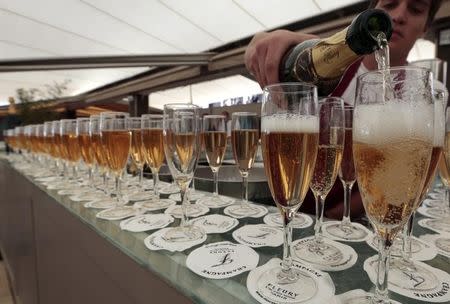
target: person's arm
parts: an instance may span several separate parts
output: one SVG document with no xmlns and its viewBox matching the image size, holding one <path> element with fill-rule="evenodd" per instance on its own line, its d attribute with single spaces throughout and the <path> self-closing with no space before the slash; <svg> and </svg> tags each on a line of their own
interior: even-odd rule
<svg viewBox="0 0 450 304">
<path fill-rule="evenodd" d="M 262 88 L 267 85 L 280 82 L 278 73 L 279 69 L 279 65 L 284 54 L 292 47 L 306 40 L 317 38 L 315 35 L 293 32 L 285 30 L 277 30 L 269 33 L 262 32 L 255 35 L 247 47 L 245 54 L 245 64 L 250 74 L 254 76 Z"/>
</svg>

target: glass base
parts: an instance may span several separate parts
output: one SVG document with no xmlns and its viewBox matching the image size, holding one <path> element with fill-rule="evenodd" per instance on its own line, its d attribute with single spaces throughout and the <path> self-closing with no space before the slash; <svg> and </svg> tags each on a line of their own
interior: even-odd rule
<svg viewBox="0 0 450 304">
<path fill-rule="evenodd" d="M 174 243 L 179 242 L 192 242 L 200 239 L 204 237 L 206 233 L 205 232 L 204 230 L 199 227 L 192 225 L 186 225 L 184 226 L 176 227 L 168 229 L 167 231 L 162 237 L 166 242 L 170 242 Z"/>
<path fill-rule="evenodd" d="M 230 215 L 238 217 L 243 217 L 252 216 L 256 215 L 262 211 L 258 208 L 258 207 L 251 204 L 245 203 L 241 203 L 229 207 L 228 206 L 227 211 Z"/>
<path fill-rule="evenodd" d="M 421 267 L 419 263 L 412 261 L 407 261 L 401 258 L 394 258 L 391 259 L 389 275 L 389 284 L 396 286 L 400 288 L 417 292 L 424 292 L 431 291 L 437 288 L 440 282 L 436 275 L 427 269 Z"/>
<path fill-rule="evenodd" d="M 301 260 L 314 265 L 331 266 L 336 265 L 342 263 L 344 256 L 344 252 L 341 251 L 341 249 L 335 246 L 328 240 L 324 238 L 322 242 L 318 242 L 313 238 L 303 243 L 299 243 L 292 247 L 292 251 L 294 256 Z"/>
<path fill-rule="evenodd" d="M 338 300 L 337 302 L 340 304 L 401 304 L 395 301 L 383 298 L 377 299 L 374 294 L 359 289 L 357 290 L 353 290 L 337 296 Z"/>
<path fill-rule="evenodd" d="M 233 203 L 233 200 L 220 197 L 221 196 L 204 196 L 200 198 L 197 201 L 198 204 L 201 204 L 210 208 L 220 208 L 228 206 Z M 191 198 L 190 194 L 188 194 L 188 197 Z"/>
<path fill-rule="evenodd" d="M 324 225 L 323 228 L 326 232 L 334 237 L 344 241 L 349 240 L 354 240 L 352 241 L 360 240 L 364 240 L 368 235 L 367 231 L 364 230 L 352 224 L 343 226 L 340 222 L 335 224 L 329 225 Z"/>
<path fill-rule="evenodd" d="M 98 191 L 96 192 L 90 192 L 84 193 L 77 195 L 78 200 L 83 201 L 90 201 L 106 199 L 109 197 L 104 194 L 104 193 Z"/>
<path fill-rule="evenodd" d="M 129 193 L 127 196 L 129 201 L 141 201 L 150 199 L 155 196 L 154 195 L 153 193 L 140 190 L 137 191 L 133 193 Z"/>
<path fill-rule="evenodd" d="M 84 204 L 84 207 L 88 208 L 99 209 L 108 209 L 112 208 L 117 207 L 117 202 L 111 198 L 104 198 L 106 199 L 96 200 L 92 201 Z"/>
<path fill-rule="evenodd" d="M 265 298 L 269 300 L 273 303 L 301 303 L 306 302 L 314 297 L 318 290 L 315 280 L 306 274 L 295 269 L 291 269 L 290 273 L 283 273 L 281 267 L 276 267 L 268 270 L 261 275 L 258 280 L 257 285 L 258 292 Z"/>
</svg>

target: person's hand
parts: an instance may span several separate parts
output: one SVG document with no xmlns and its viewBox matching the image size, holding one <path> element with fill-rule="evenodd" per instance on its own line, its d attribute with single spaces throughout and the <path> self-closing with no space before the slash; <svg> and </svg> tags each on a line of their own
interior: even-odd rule
<svg viewBox="0 0 450 304">
<path fill-rule="evenodd" d="M 318 37 L 314 35 L 301 33 L 297 33 L 285 30 L 277 30 L 269 33 L 262 32 L 255 35 L 247 47 L 244 58 L 246 67 L 250 74 L 254 76 L 262 88 L 267 85 L 279 82 L 279 65 L 282 58 L 289 48 L 306 40 L 313 39 Z"/>
</svg>

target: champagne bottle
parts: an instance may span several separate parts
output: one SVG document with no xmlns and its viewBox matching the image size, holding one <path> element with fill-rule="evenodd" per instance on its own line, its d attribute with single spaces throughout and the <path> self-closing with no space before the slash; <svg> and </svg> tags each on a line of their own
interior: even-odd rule
<svg viewBox="0 0 450 304">
<path fill-rule="evenodd" d="M 356 17 L 347 28 L 325 39 L 315 39 L 307 40 L 297 45 L 288 51 L 282 60 L 279 69 L 280 82 L 305 82 L 317 85 L 319 94 L 323 96 L 330 94 L 337 85 L 346 69 L 355 61 L 362 56 L 373 52 L 379 48 L 378 41 L 378 35 L 382 32 L 388 41 L 392 34 L 392 23 L 388 14 L 381 10 L 377 9 L 370 9 L 363 12 Z"/>
</svg>

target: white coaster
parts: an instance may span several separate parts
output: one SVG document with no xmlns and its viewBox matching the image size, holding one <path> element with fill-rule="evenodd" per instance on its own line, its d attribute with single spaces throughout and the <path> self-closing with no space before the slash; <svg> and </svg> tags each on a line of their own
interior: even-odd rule
<svg viewBox="0 0 450 304">
<path fill-rule="evenodd" d="M 422 235 L 421 234 L 420 239 L 426 242 L 433 244 L 436 248 L 439 254 L 440 254 L 449 258 L 450 258 L 450 234 L 425 234 L 427 235 Z"/>
<path fill-rule="evenodd" d="M 422 204 L 424 206 L 430 208 L 444 208 L 445 203 L 444 202 L 442 199 L 425 199 Z"/>
<path fill-rule="evenodd" d="M 153 211 L 162 210 L 166 209 L 171 206 L 176 205 L 176 202 L 170 199 L 160 199 L 156 201 L 151 200 L 145 201 L 136 202 L 134 205 L 135 207 L 144 209 L 147 211 Z"/>
<path fill-rule="evenodd" d="M 233 198 L 219 195 L 218 198 L 220 199 L 213 199 L 213 195 L 209 194 L 204 196 L 196 201 L 196 203 L 201 204 L 208 207 L 209 208 L 222 208 L 228 206 L 229 206 L 235 203 L 235 199 Z"/>
<path fill-rule="evenodd" d="M 422 219 L 418 221 L 418 224 L 423 227 L 431 230 L 438 233 L 450 233 L 450 222 L 447 218 L 444 218 L 440 219 Z"/>
<path fill-rule="evenodd" d="M 260 303 L 268 304 L 291 303 L 289 304 L 300 303 L 317 304 L 330 303 L 334 295 L 335 289 L 333 282 L 328 274 L 314 269 L 308 266 L 293 260 L 293 268 L 300 273 L 300 278 L 306 277 L 316 290 L 312 296 L 305 299 L 304 294 L 301 289 L 297 289 L 295 284 L 278 284 L 275 277 L 271 276 L 271 270 L 274 271 L 277 267 L 281 267 L 281 260 L 277 258 L 273 258 L 263 265 L 252 270 L 247 277 L 247 288 L 250 294 Z"/>
<path fill-rule="evenodd" d="M 231 230 L 238 225 L 239 221 L 236 219 L 227 216 L 216 214 L 207 215 L 203 216 L 190 220 L 190 223 L 196 226 L 200 227 L 208 234 L 219 233 L 223 233 L 227 232 Z"/>
<path fill-rule="evenodd" d="M 424 205 L 422 205 L 417 209 L 417 213 L 418 212 L 424 216 L 431 218 L 440 218 L 444 217 L 445 214 L 442 208 L 437 207 L 433 208 L 428 207 Z"/>
<path fill-rule="evenodd" d="M 96 192 L 91 192 L 78 194 L 70 196 L 69 199 L 76 202 L 89 201 L 104 199 L 107 199 L 108 197 L 104 192 L 100 191 L 94 191 Z"/>
<path fill-rule="evenodd" d="M 255 268 L 259 261 L 259 255 L 250 247 L 225 241 L 224 242 L 220 242 L 204 245 L 196 249 L 189 254 L 186 261 L 186 266 L 195 273 L 203 277 L 210 279 L 221 279 L 230 278 Z"/>
<path fill-rule="evenodd" d="M 62 182 L 57 182 L 49 184 L 50 185 L 46 186 L 48 188 L 46 189 L 52 190 L 69 189 L 73 189 L 75 186 L 71 184 L 66 182 L 67 181 L 60 181 Z"/>
<path fill-rule="evenodd" d="M 415 261 L 414 264 L 416 269 L 412 270 L 404 269 L 398 269 L 394 267 L 390 267 L 389 274 L 389 279 L 388 286 L 389 290 L 410 298 L 421 301 L 425 301 L 429 303 L 441 303 L 450 301 L 450 274 L 419 261 Z M 368 258 L 364 263 L 364 269 L 373 283 L 376 281 L 376 271 L 378 264 L 378 255 Z"/>
<path fill-rule="evenodd" d="M 332 226 L 334 227 L 340 225 L 341 221 L 328 221 L 323 223 L 322 230 L 323 235 L 328 238 L 336 241 L 355 242 L 362 242 L 366 241 L 372 237 L 373 233 L 368 229 L 364 226 L 358 223 L 351 222 L 353 229 L 347 232 L 343 230 L 339 229 L 339 232 L 343 232 L 339 236 L 329 233 L 328 228 Z"/>
<path fill-rule="evenodd" d="M 373 294 L 365 291 L 361 289 L 355 289 L 335 296 L 337 304 L 350 304 L 365 303 L 369 303 L 372 298 L 375 295 Z M 390 299 L 390 301 L 389 299 L 390 304 L 402 304 L 398 302 Z"/>
<path fill-rule="evenodd" d="M 172 183 L 160 189 L 159 192 L 161 194 L 167 195 L 176 193 L 180 192 L 180 188 L 174 183 Z"/>
<path fill-rule="evenodd" d="M 312 225 L 313 221 L 311 217 L 303 213 L 298 212 L 290 223 L 291 227 L 294 228 L 300 229 L 302 228 L 306 228 Z M 274 213 L 270 213 L 266 215 L 263 219 L 264 223 L 270 226 L 279 227 L 283 227 L 283 224 L 281 214 L 278 212 Z"/>
<path fill-rule="evenodd" d="M 152 192 L 139 190 L 134 190 L 134 191 L 127 194 L 127 201 L 142 201 L 151 199 L 154 195 Z"/>
<path fill-rule="evenodd" d="M 130 206 L 119 206 L 121 207 L 116 207 L 104 210 L 97 213 L 96 217 L 99 218 L 107 220 L 118 220 L 137 215 L 138 210 Z"/>
<path fill-rule="evenodd" d="M 428 193 L 428 197 L 429 197 L 434 200 L 441 200 L 442 202 L 443 197 L 444 199 L 443 193 L 430 192 L 432 193 Z"/>
<path fill-rule="evenodd" d="M 62 177 L 58 176 L 51 176 L 47 177 L 43 177 L 37 178 L 35 180 L 42 183 L 51 182 L 53 182 L 61 180 Z"/>
<path fill-rule="evenodd" d="M 224 214 L 239 219 L 249 217 L 254 218 L 258 218 L 263 216 L 267 214 L 268 212 L 267 208 L 263 206 L 250 203 L 251 208 L 256 210 L 246 214 L 244 213 L 246 212 L 240 213 L 239 210 L 242 209 L 240 203 L 238 204 L 234 204 L 229 206 L 224 209 Z"/>
<path fill-rule="evenodd" d="M 91 201 L 84 204 L 85 209 L 86 208 L 101 209 L 109 209 L 115 207 L 117 204 L 118 203 L 110 198 L 105 198 L 107 199 L 97 200 Z"/>
<path fill-rule="evenodd" d="M 206 194 L 198 191 L 192 191 L 190 188 L 187 192 L 187 196 L 190 201 L 196 201 L 199 199 L 203 198 Z M 169 200 L 170 199 L 181 202 L 181 194 L 179 193 L 174 193 L 169 196 Z"/>
<path fill-rule="evenodd" d="M 187 249 L 202 243 L 206 240 L 207 237 L 206 233 L 201 234 L 200 232 L 185 233 L 184 230 L 179 227 L 175 228 L 164 228 L 155 232 L 147 237 L 144 241 L 147 248 L 151 250 L 167 250 L 172 252 L 177 251 L 183 251 Z M 170 239 L 166 237 L 166 233 L 172 229 L 177 229 L 178 231 Z"/>
<path fill-rule="evenodd" d="M 255 248 L 262 247 L 277 247 L 283 244 L 283 230 L 277 227 L 273 227 L 265 224 L 257 224 L 255 225 L 246 225 L 236 230 L 232 234 L 233 238 L 238 242 L 245 245 Z"/>
<path fill-rule="evenodd" d="M 57 191 L 58 195 L 78 195 L 92 190 L 88 188 L 73 188 L 71 189 L 64 189 Z"/>
<path fill-rule="evenodd" d="M 172 223 L 175 219 L 171 216 L 166 214 L 143 214 L 145 215 L 140 215 L 124 220 L 120 222 L 120 226 L 122 230 L 127 230 L 133 232 L 141 232 L 151 230 L 159 229 L 163 228 Z"/>
<path fill-rule="evenodd" d="M 189 204 L 187 207 L 187 216 L 190 217 L 197 217 L 208 213 L 209 212 L 209 208 L 205 206 L 197 204 Z M 165 210 L 165 214 L 169 214 L 176 218 L 182 218 L 182 206 L 180 205 L 173 205 L 169 207 Z"/>
<path fill-rule="evenodd" d="M 433 259 L 437 254 L 437 250 L 432 244 L 423 241 L 418 238 L 413 236 L 411 239 L 412 260 L 417 261 L 425 261 Z M 391 247 L 391 257 L 401 257 L 403 249 L 403 238 L 396 238 L 393 243 Z M 371 240 L 367 240 L 367 244 L 375 250 L 378 251 L 378 238 L 374 235 Z"/>
<path fill-rule="evenodd" d="M 314 238 L 313 236 L 294 241 L 291 246 L 291 249 L 293 257 L 298 260 L 309 264 L 318 269 L 325 271 L 341 271 L 352 267 L 356 263 L 358 256 L 354 249 L 347 245 L 325 238 L 323 238 L 323 242 L 319 250 L 316 251 L 311 248 Z"/>
</svg>

